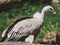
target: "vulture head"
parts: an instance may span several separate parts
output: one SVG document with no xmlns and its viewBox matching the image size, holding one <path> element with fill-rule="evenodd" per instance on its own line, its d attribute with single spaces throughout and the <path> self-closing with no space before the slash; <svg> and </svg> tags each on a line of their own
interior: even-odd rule
<svg viewBox="0 0 60 45">
<path fill-rule="evenodd" d="M 45 6 L 42 10 L 42 12 L 40 13 L 44 14 L 48 12 L 53 13 L 51 14 L 56 14 L 56 13 L 53 7 L 51 6 Z"/>
<path fill-rule="evenodd" d="M 48 12 L 53 13 L 51 14 L 56 14 L 56 13 L 53 7 L 51 6 L 45 6 L 45 8 L 44 6 L 40 14 L 40 12 L 37 12 L 32 16 L 38 18 L 43 19 L 45 14 Z"/>
</svg>

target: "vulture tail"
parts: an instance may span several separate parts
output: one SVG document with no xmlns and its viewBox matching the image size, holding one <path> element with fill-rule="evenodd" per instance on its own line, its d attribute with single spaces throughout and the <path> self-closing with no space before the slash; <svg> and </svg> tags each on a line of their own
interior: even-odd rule
<svg viewBox="0 0 60 45">
<path fill-rule="evenodd" d="M 0 42 L 4 42 L 7 37 L 6 35 L 4 38 L 3 36 L 0 40 Z"/>
</svg>

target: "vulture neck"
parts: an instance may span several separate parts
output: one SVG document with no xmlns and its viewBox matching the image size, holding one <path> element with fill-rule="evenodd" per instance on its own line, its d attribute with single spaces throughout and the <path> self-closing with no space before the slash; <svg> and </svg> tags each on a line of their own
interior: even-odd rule
<svg viewBox="0 0 60 45">
<path fill-rule="evenodd" d="M 36 12 L 33 17 L 43 19 L 45 14 L 45 12 L 43 10 L 40 14 L 40 12 Z"/>
<path fill-rule="evenodd" d="M 43 8 L 41 12 L 41 16 L 42 14 L 43 16 L 46 14 L 46 10 Z"/>
<path fill-rule="evenodd" d="M 46 12 L 43 8 L 41 14 L 40 12 L 36 12 L 33 17 L 43 19 Z"/>
</svg>

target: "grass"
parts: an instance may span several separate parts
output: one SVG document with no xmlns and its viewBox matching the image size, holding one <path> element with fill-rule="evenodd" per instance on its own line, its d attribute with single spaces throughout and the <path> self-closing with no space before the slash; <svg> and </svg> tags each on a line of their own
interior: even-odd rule
<svg viewBox="0 0 60 45">
<path fill-rule="evenodd" d="M 22 7 L 14 8 L 8 11 L 4 12 L 0 12 L 0 38 L 3 31 L 4 31 L 11 22 L 13 22 L 13 20 L 24 16 L 31 16 L 31 18 L 36 11 L 40 11 L 41 13 L 41 11 L 44 6 L 45 5 L 36 5 L 28 3 L 25 3 Z M 37 38 L 41 38 L 46 34 L 49 32 L 53 31 L 56 32 L 60 30 L 60 23 L 59 25 L 60 21 L 60 9 L 58 8 L 60 8 L 56 3 L 52 3 L 54 4 L 50 4 L 53 6 L 57 13 L 56 15 L 53 15 L 49 13 L 46 14 L 44 18 L 44 25 L 43 25 L 39 34 L 37 37 Z"/>
</svg>

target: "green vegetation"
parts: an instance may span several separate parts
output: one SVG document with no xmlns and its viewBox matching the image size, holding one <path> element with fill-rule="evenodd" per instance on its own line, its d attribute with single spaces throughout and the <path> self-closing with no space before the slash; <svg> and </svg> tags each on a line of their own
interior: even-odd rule
<svg viewBox="0 0 60 45">
<path fill-rule="evenodd" d="M 13 20 L 24 16 L 31 16 L 31 18 L 36 11 L 40 11 L 40 13 L 42 9 L 45 5 L 42 4 L 38 5 L 27 3 L 26 2 L 23 6 L 16 8 L 14 8 L 8 11 L 4 12 L 0 12 L 0 38 L 3 31 L 4 31 L 11 22 L 13 22 Z M 39 35 L 36 37 L 41 38 L 47 33 L 52 31 L 56 32 L 56 31 L 60 30 L 60 23 L 59 25 L 60 21 L 60 8 L 57 4 L 53 3 L 54 4 L 51 4 L 55 9 L 57 13 L 56 15 L 53 15 L 49 13 L 46 14 L 44 18 L 44 25 L 43 25 L 39 34 Z"/>
</svg>

